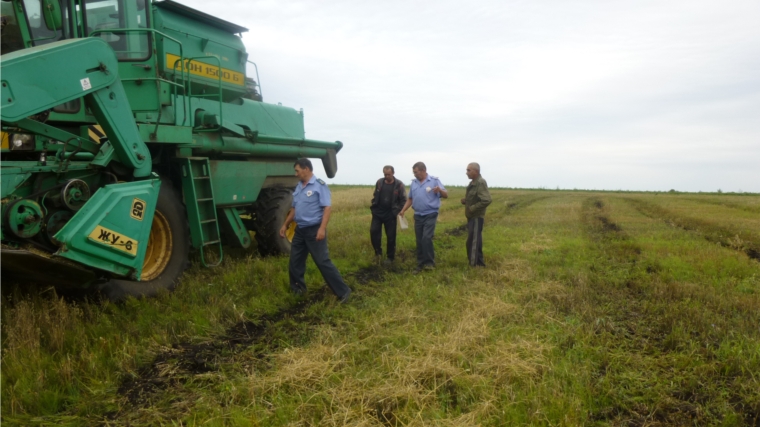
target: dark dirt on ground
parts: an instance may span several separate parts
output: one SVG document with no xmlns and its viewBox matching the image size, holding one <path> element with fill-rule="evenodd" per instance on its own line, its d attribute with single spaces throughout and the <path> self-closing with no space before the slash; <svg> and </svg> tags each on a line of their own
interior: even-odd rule
<svg viewBox="0 0 760 427">
<path fill-rule="evenodd" d="M 464 224 L 459 226 L 452 229 L 446 230 L 446 234 L 450 236 L 457 237 L 461 236 L 467 233 L 467 224 Z"/>
<path fill-rule="evenodd" d="M 162 349 L 149 364 L 138 370 L 134 376 L 127 377 L 118 388 L 118 394 L 124 396 L 131 407 L 143 407 L 149 404 L 156 393 L 184 382 L 194 375 L 217 371 L 222 363 L 235 354 L 253 347 L 256 358 L 265 359 L 267 355 L 255 348 L 263 347 L 269 350 L 279 348 L 281 339 L 273 339 L 273 329 L 288 329 L 278 327 L 281 322 L 291 319 L 301 324 L 314 325 L 321 324 L 322 320 L 315 316 L 306 315 L 307 308 L 330 297 L 327 287 L 322 287 L 297 303 L 272 314 L 262 316 L 254 321 L 244 321 L 236 323 L 226 330 L 224 334 L 213 338 L 209 342 L 195 343 L 177 343 L 166 349 Z"/>
<path fill-rule="evenodd" d="M 262 316 L 258 319 L 239 322 L 227 329 L 224 334 L 212 338 L 208 341 L 199 343 L 180 342 L 158 352 L 150 363 L 138 370 L 135 375 L 126 377 L 118 388 L 118 394 L 124 396 L 132 409 L 149 406 L 157 394 L 167 389 L 183 384 L 195 375 L 218 371 L 223 363 L 236 354 L 252 348 L 256 358 L 262 362 L 261 368 L 266 370 L 267 356 L 263 349 L 269 352 L 280 347 L 283 342 L 283 334 L 295 339 L 304 333 L 303 328 L 288 327 L 287 322 L 313 326 L 323 323 L 322 319 L 306 313 L 309 307 L 331 297 L 331 293 L 326 286 L 313 292 L 293 305 L 271 314 Z M 401 250 L 397 253 L 396 260 L 392 265 L 371 265 L 346 275 L 354 278 L 359 284 L 367 286 L 384 281 L 388 272 L 404 272 L 403 262 L 410 257 L 410 252 Z"/>
</svg>

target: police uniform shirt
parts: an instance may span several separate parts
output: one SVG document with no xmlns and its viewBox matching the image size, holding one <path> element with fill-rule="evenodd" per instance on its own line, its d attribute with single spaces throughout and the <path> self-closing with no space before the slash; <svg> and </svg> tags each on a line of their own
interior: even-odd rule
<svg viewBox="0 0 760 427">
<path fill-rule="evenodd" d="M 298 183 L 293 194 L 293 200 L 292 207 L 295 208 L 295 221 L 299 228 L 322 224 L 323 212 L 325 207 L 331 206 L 331 196 L 329 188 L 324 181 L 313 175 L 305 187 L 302 182 Z"/>
<path fill-rule="evenodd" d="M 412 199 L 412 207 L 415 211 L 415 215 L 427 215 L 438 212 L 441 204 L 441 193 L 433 193 L 432 189 L 437 186 L 442 190 L 446 191 L 444 186 L 437 177 L 432 176 L 428 174 L 427 178 L 421 182 L 416 179 L 412 181 L 408 197 Z"/>
</svg>

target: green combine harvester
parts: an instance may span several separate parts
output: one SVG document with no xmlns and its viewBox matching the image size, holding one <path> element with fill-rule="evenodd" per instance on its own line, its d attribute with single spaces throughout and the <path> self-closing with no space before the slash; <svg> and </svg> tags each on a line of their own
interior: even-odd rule
<svg viewBox="0 0 760 427">
<path fill-rule="evenodd" d="M 1 115 L 2 122 L 1 193 L 2 274 L 6 277 L 65 286 L 96 286 L 112 300 L 153 295 L 162 289 L 172 289 L 187 266 L 190 249 L 198 251 L 204 266 L 218 265 L 223 257 L 223 246 L 249 248 L 253 233 L 259 251 L 265 255 L 289 253 L 290 242 L 277 233 L 291 206 L 292 190 L 296 184 L 292 164 L 299 157 L 321 158 L 328 178 L 335 176 L 341 142 L 327 142 L 304 139 L 303 113 L 284 106 L 264 103 L 258 79 L 249 78 L 245 70 L 257 68 L 249 59 L 240 36 L 247 29 L 172 1 L 124 0 L 2 0 Z"/>
</svg>

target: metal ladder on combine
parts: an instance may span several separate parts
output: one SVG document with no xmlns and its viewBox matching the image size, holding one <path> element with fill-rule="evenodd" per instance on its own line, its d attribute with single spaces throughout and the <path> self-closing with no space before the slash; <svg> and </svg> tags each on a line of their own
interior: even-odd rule
<svg viewBox="0 0 760 427">
<path fill-rule="evenodd" d="M 203 266 L 212 267 L 219 265 L 223 258 L 223 253 L 216 208 L 214 200 L 209 162 L 207 158 L 192 157 L 182 159 L 182 184 L 189 221 L 192 242 L 193 246 L 199 249 Z M 211 245 L 216 245 L 218 252 L 218 260 L 210 265 L 206 260 L 205 250 Z"/>
</svg>

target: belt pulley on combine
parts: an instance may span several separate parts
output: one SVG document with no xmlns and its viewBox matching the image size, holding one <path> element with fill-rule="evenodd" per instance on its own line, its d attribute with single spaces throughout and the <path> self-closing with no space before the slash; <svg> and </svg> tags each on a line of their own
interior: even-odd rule
<svg viewBox="0 0 760 427">
<path fill-rule="evenodd" d="M 6 211 L 5 220 L 8 229 L 16 236 L 23 239 L 28 239 L 37 235 L 40 231 L 45 230 L 45 236 L 51 243 L 55 243 L 53 236 L 73 215 L 72 211 L 77 212 L 89 200 L 91 193 L 88 185 L 85 181 L 78 179 L 71 179 L 62 184 L 60 193 L 51 197 L 51 201 L 59 200 L 59 204 L 66 208 L 45 213 L 39 202 L 31 199 L 51 193 L 54 189 L 48 190 L 10 202 Z"/>
</svg>

